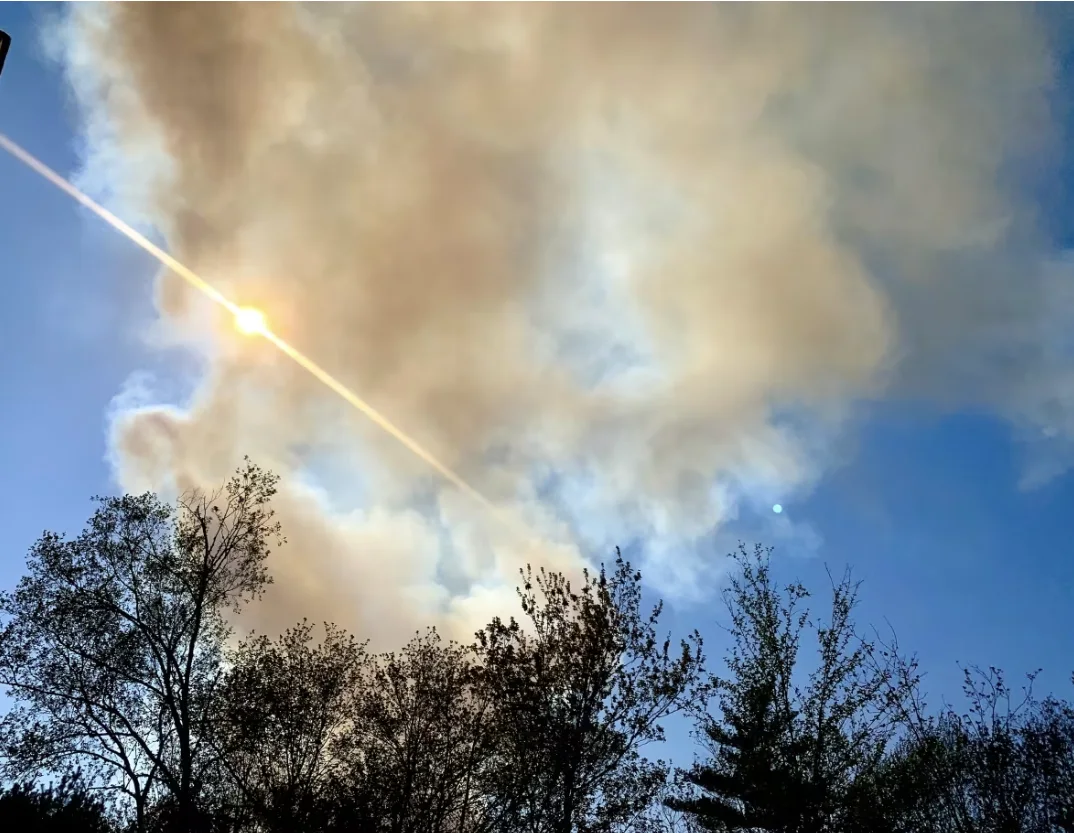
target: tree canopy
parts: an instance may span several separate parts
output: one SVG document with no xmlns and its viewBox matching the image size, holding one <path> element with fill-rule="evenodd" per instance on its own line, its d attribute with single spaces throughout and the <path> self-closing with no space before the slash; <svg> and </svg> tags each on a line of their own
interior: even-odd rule
<svg viewBox="0 0 1074 833">
<path fill-rule="evenodd" d="M 265 560 L 283 538 L 271 511 L 276 478 L 249 462 L 215 493 L 189 492 L 171 504 L 152 494 L 104 498 L 78 537 L 46 533 L 30 549 L 25 576 L 12 591 L 0 594 L 0 684 L 13 703 L 0 724 L 6 792 L 0 794 L 3 829 L 123 833 L 665 833 L 707 830 L 803 833 L 1069 833 L 1074 830 L 1074 709 L 1062 699 L 1034 695 L 1031 679 L 1016 693 L 999 670 L 966 670 L 965 705 L 926 709 L 917 662 L 855 622 L 858 586 L 849 573 L 831 581 L 824 617 L 810 611 L 811 592 L 799 582 L 776 583 L 769 550 L 740 548 L 729 563 L 724 594 L 728 624 L 722 665 L 711 671 L 697 631 L 677 640 L 660 630 L 661 605 L 643 606 L 641 575 L 622 556 L 573 583 L 561 573 L 521 569 L 516 615 L 493 619 L 467 643 L 448 642 L 432 627 L 391 653 L 373 654 L 359 636 L 303 621 L 278 636 L 241 634 L 242 608 L 258 601 L 270 578 Z M 694 766 L 679 769 L 656 755 L 671 720 L 693 720 L 699 745 Z"/>
</svg>

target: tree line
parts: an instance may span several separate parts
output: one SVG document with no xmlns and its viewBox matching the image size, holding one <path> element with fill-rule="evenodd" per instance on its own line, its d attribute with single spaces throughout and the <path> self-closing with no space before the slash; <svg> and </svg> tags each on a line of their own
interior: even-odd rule
<svg viewBox="0 0 1074 833">
<path fill-rule="evenodd" d="M 806 587 L 774 581 L 767 549 L 738 549 L 725 594 L 730 644 L 720 673 L 710 672 L 698 632 L 676 641 L 660 631 L 661 608 L 642 605 L 641 575 L 622 559 L 574 583 L 558 573 L 527 568 L 520 573 L 517 617 L 493 619 L 466 644 L 449 641 L 430 628 L 393 653 L 376 653 L 343 629 L 300 622 L 276 639 L 256 634 L 236 642 L 232 622 L 271 582 L 265 559 L 283 539 L 271 508 L 277 477 L 248 463 L 216 493 L 188 492 L 174 506 L 151 494 L 103 498 L 80 536 L 43 535 L 30 550 L 26 573 L 13 591 L 0 594 L 0 681 L 12 704 L 0 723 L 0 748 L 7 787 L 0 795 L 3 829 L 119 833 L 683 833 L 705 830 L 786 833 L 1053 833 L 1074 830 L 1074 712 L 1065 701 L 1034 696 L 1030 680 L 1016 693 L 997 669 L 967 671 L 965 705 L 926 708 L 917 664 L 892 640 L 862 633 L 854 619 L 858 587 L 848 573 L 832 581 L 824 617 L 812 614 Z M 656 756 L 668 719 L 692 719 L 699 748 L 694 766 L 681 770 Z"/>
</svg>

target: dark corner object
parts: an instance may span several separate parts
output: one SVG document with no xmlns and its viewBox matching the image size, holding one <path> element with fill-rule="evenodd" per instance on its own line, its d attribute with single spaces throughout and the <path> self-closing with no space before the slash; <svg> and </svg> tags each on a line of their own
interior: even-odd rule
<svg viewBox="0 0 1074 833">
<path fill-rule="evenodd" d="M 4 31 L 0 30 L 0 73 L 2 73 L 5 60 L 10 46 L 11 40 L 10 36 Z"/>
</svg>

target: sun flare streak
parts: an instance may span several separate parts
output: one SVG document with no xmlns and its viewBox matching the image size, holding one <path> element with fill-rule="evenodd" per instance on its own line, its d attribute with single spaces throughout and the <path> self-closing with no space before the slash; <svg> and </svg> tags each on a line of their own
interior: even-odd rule
<svg viewBox="0 0 1074 833">
<path fill-rule="evenodd" d="M 365 401 L 296 348 L 271 331 L 262 313 L 257 309 L 239 306 L 191 270 L 114 214 L 99 204 L 4 134 L 0 132 L 0 147 L 88 209 L 199 291 L 233 315 L 236 328 L 244 334 L 262 336 L 329 389 L 398 441 L 448 481 L 492 513 L 497 520 L 511 526 L 493 503 Z"/>
</svg>

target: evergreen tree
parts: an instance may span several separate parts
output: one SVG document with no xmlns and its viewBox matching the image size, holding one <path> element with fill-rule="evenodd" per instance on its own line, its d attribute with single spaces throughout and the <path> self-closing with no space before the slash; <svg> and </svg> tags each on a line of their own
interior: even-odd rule
<svg viewBox="0 0 1074 833">
<path fill-rule="evenodd" d="M 741 547 L 733 557 L 736 567 L 725 597 L 731 621 L 732 644 L 726 659 L 728 677 L 717 680 L 721 718 L 706 718 L 700 726 L 709 757 L 684 774 L 689 794 L 672 800 L 670 805 L 695 816 L 699 824 L 712 831 L 766 830 L 775 833 L 825 833 L 852 825 L 859 792 L 883 761 L 905 703 L 912 694 L 917 675 L 898 675 L 896 657 L 857 636 L 852 620 L 858 589 L 847 574 L 833 585 L 830 617 L 825 622 L 813 620 L 802 604 L 810 593 L 797 581 L 780 590 L 771 576 L 770 552 L 759 547 L 751 554 Z M 802 638 L 807 631 L 816 635 L 817 667 L 798 685 L 796 675 Z"/>
</svg>

